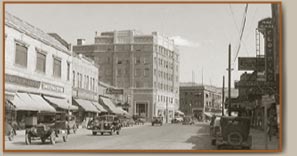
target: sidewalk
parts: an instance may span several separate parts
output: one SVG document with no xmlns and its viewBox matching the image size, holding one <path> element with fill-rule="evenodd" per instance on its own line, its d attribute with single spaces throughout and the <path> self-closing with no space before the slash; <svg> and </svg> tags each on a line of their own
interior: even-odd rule
<svg viewBox="0 0 297 156">
<path fill-rule="evenodd" d="M 250 131 L 250 133 L 252 136 L 252 149 L 259 150 L 265 150 L 265 135 L 263 130 L 253 129 L 253 127 Z M 279 146 L 279 140 L 276 136 L 272 136 L 271 142 L 270 140 L 269 142 L 269 138 L 267 135 L 267 140 L 268 146 L 267 146 L 269 150 L 274 150 L 279 149 L 278 144 Z"/>
</svg>

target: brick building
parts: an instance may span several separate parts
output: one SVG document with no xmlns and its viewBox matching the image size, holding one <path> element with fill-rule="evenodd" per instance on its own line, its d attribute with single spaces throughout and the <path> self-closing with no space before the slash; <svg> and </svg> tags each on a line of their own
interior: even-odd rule
<svg viewBox="0 0 297 156">
<path fill-rule="evenodd" d="M 78 40 L 78 45 L 73 47 L 73 51 L 83 54 L 92 59 L 100 66 L 99 80 L 110 85 L 123 89 L 131 107 L 128 112 L 131 114 L 140 115 L 150 120 L 154 115 L 163 115 L 167 121 L 174 116 L 174 111 L 177 110 L 179 103 L 179 54 L 175 46 L 174 42 L 167 37 L 155 32 L 151 34 L 142 34 L 133 30 L 124 30 L 120 31 L 102 32 L 100 35 L 96 33 L 94 44 L 86 45 L 85 46 L 83 38 Z"/>
</svg>

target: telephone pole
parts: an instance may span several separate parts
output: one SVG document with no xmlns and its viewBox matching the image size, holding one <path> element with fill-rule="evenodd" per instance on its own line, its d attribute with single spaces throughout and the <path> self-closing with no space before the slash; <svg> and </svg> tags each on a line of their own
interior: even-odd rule
<svg viewBox="0 0 297 156">
<path fill-rule="evenodd" d="M 224 95 L 225 87 L 225 76 L 223 76 L 223 81 L 222 94 L 222 116 L 224 116 L 224 111 L 225 105 L 224 107 L 225 103 L 224 101 L 225 97 L 225 93 Z"/>
<path fill-rule="evenodd" d="M 230 112 L 231 106 L 231 44 L 229 44 L 229 48 L 227 49 L 229 49 L 228 62 L 228 115 L 231 116 L 231 110 Z"/>
</svg>

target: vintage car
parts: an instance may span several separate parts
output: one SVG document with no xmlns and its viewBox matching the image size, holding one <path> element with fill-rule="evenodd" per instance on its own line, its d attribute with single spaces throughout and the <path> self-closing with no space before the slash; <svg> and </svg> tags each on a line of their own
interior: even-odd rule
<svg viewBox="0 0 297 156">
<path fill-rule="evenodd" d="M 5 124 L 5 134 L 8 138 L 9 141 L 12 141 L 13 140 L 15 135 L 16 135 L 16 131 L 13 127 L 12 125 L 7 122 Z"/>
<path fill-rule="evenodd" d="M 135 123 L 135 121 L 131 118 L 133 117 L 127 116 L 122 116 L 121 115 L 120 120 L 122 127 L 129 127 L 134 125 Z"/>
<path fill-rule="evenodd" d="M 173 118 L 171 122 L 174 123 L 182 123 L 183 119 L 183 117 L 176 117 L 174 118 Z"/>
<path fill-rule="evenodd" d="M 56 138 L 58 137 L 62 137 L 64 142 L 68 141 L 67 124 L 67 122 L 65 118 L 65 113 L 52 113 L 48 114 L 45 114 L 39 115 L 37 120 L 37 116 L 33 116 L 29 117 L 26 118 L 26 123 L 31 123 L 28 125 L 26 125 L 25 138 L 25 142 L 27 145 L 31 144 L 32 139 L 33 140 L 40 139 L 42 143 L 45 143 L 47 139 L 49 140 L 51 144 L 55 144 L 56 142 Z"/>
<path fill-rule="evenodd" d="M 76 132 L 78 127 L 76 121 L 77 123 L 76 118 L 76 116 L 72 115 L 66 115 L 67 127 L 67 133 L 70 134 L 71 129 L 75 135 Z"/>
<path fill-rule="evenodd" d="M 157 116 L 159 117 L 153 117 L 152 122 L 152 126 L 156 125 L 154 124 L 159 124 L 161 127 L 163 123 L 163 117 L 161 116 Z"/>
<path fill-rule="evenodd" d="M 250 118 L 248 117 L 227 117 L 223 116 L 225 117 L 221 117 L 220 124 L 220 132 L 216 134 L 216 139 L 215 143 L 218 149 L 228 148 L 235 149 L 250 149 L 252 144 L 252 138 L 249 134 L 250 130 Z"/>
<path fill-rule="evenodd" d="M 193 125 L 194 123 L 193 118 L 192 120 L 192 116 L 185 116 L 183 119 L 183 120 L 182 124 L 185 125 Z"/>
<path fill-rule="evenodd" d="M 133 115 L 133 117 L 132 117 L 136 125 L 138 125 L 142 124 L 143 125 L 146 121 L 147 120 L 143 117 L 138 115 Z"/>
<path fill-rule="evenodd" d="M 221 125 L 220 123 L 221 117 L 219 116 L 214 116 L 211 118 L 210 127 L 210 135 L 212 139 L 211 140 L 212 145 L 215 145 L 216 143 L 216 136 L 220 134 L 221 129 Z"/>
<path fill-rule="evenodd" d="M 94 135 L 98 135 L 96 134 L 99 133 L 102 135 L 105 133 L 110 133 L 108 134 L 113 135 L 113 133 L 116 133 L 118 136 L 120 133 L 120 131 L 122 126 L 119 119 L 116 115 L 104 115 L 96 117 L 94 119 L 89 122 L 87 129 L 92 130 L 92 134 Z"/>
</svg>

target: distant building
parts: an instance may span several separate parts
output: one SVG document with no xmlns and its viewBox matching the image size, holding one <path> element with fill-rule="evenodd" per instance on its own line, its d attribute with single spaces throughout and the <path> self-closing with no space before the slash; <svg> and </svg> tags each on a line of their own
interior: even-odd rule
<svg viewBox="0 0 297 156">
<path fill-rule="evenodd" d="M 222 91 L 216 87 L 207 85 L 203 85 L 190 82 L 188 83 L 180 83 L 180 107 L 179 109 L 187 115 L 195 116 L 198 120 L 203 120 L 212 116 L 213 115 L 221 115 L 222 111 L 222 94 L 221 96 Z"/>
<path fill-rule="evenodd" d="M 73 68 L 72 73 L 73 77 L 72 82 L 72 90 L 73 104 L 77 105 L 79 108 L 79 110 L 76 115 L 79 120 L 82 121 L 85 119 L 90 120 L 87 118 L 91 118 L 99 114 L 101 112 L 106 110 L 102 109 L 101 111 L 98 101 L 99 96 L 98 94 L 99 88 L 98 84 L 99 84 L 98 78 L 99 74 L 99 67 L 98 65 L 94 63 L 94 61 L 80 54 L 80 55 L 73 53 Z"/>
<path fill-rule="evenodd" d="M 20 125 L 24 125 L 24 121 L 27 116 L 41 112 L 56 112 L 55 108 L 59 108 L 64 111 L 74 110 L 78 108 L 74 106 L 73 107 L 71 98 L 72 62 L 71 52 L 56 40 L 45 32 L 22 20 L 6 12 L 5 13 L 5 84 L 6 120 L 15 121 Z"/>
<path fill-rule="evenodd" d="M 179 105 L 179 54 L 173 41 L 166 37 L 155 32 L 151 34 L 142 34 L 133 30 L 125 30 L 121 31 L 103 32 L 99 35 L 96 32 L 95 43 L 90 45 L 84 45 L 85 39 L 78 39 L 77 45 L 72 47 L 74 52 L 83 54 L 92 59 L 100 66 L 99 80 L 110 85 L 123 89 L 131 107 L 129 110 L 129 114 L 140 115 L 150 120 L 154 116 L 161 115 L 165 117 L 168 122 L 173 116 Z"/>
</svg>

